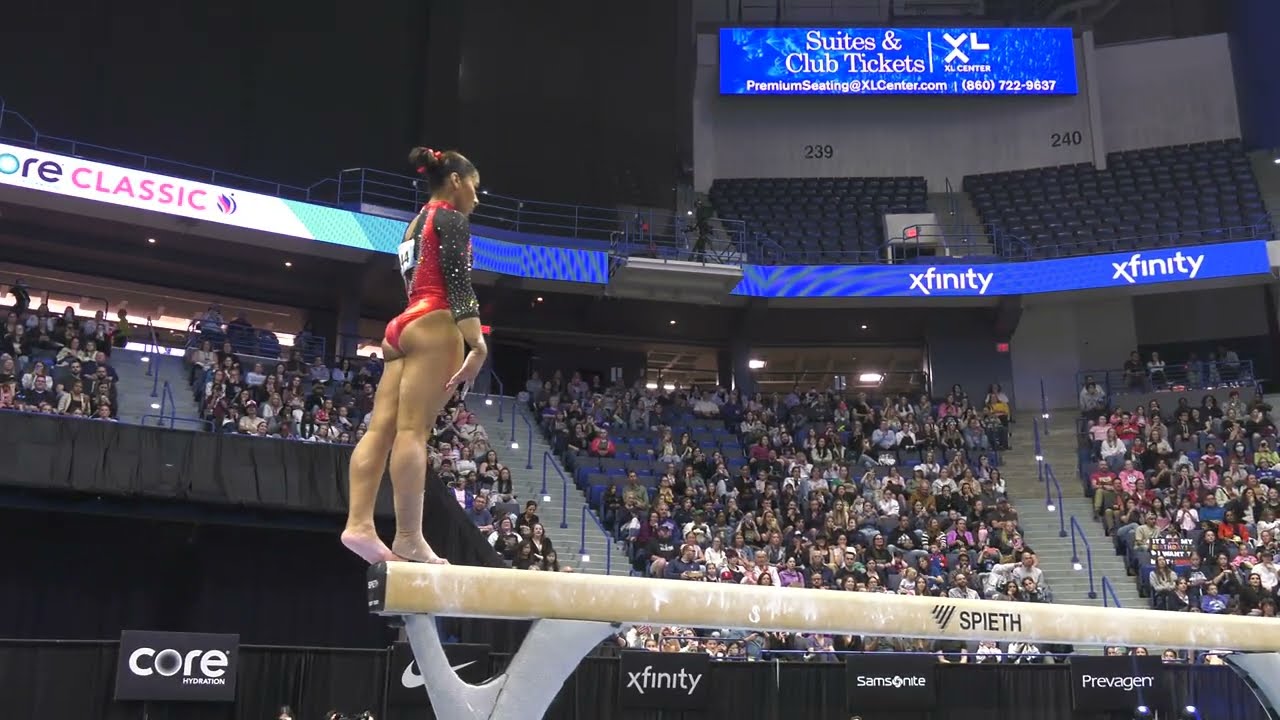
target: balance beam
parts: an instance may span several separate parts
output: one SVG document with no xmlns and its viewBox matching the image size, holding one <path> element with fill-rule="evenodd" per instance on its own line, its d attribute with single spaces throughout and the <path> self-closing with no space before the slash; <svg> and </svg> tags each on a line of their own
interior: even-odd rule
<svg viewBox="0 0 1280 720">
<path fill-rule="evenodd" d="M 1280 621 L 1258 617 L 1194 615 L 1148 610 L 936 598 L 747 585 L 544 572 L 518 573 L 507 569 L 392 562 L 370 567 L 367 586 L 369 610 L 376 614 L 405 616 L 406 632 L 439 720 L 513 720 L 542 716 L 579 660 L 609 635 L 633 624 L 921 638 L 1108 645 L 1140 645 L 1149 647 L 1270 652 L 1280 650 Z M 534 620 L 532 628 L 505 673 L 477 687 L 464 683 L 450 670 L 436 628 L 436 616 Z"/>
</svg>

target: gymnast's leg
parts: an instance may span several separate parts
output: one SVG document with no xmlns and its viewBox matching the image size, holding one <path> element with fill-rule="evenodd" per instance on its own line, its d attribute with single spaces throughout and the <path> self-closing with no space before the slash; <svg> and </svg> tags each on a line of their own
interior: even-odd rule
<svg viewBox="0 0 1280 720">
<path fill-rule="evenodd" d="M 448 310 L 429 313 L 411 322 L 401 334 L 401 348 L 405 354 L 399 385 L 399 397 L 395 436 L 391 451 L 390 472 L 394 490 L 397 531 L 391 551 L 405 560 L 433 563 L 446 563 L 430 548 L 423 534 L 424 491 L 428 467 L 427 440 L 435 419 L 453 393 L 448 383 L 463 363 L 463 338 Z"/>
<path fill-rule="evenodd" d="M 397 559 L 378 537 L 374 521 L 374 506 L 395 436 L 399 401 L 400 383 L 404 362 L 401 354 L 384 341 L 382 348 L 386 361 L 383 375 L 375 396 L 374 408 L 365 433 L 354 449 L 350 464 L 349 515 L 342 537 L 343 544 L 371 564 Z"/>
</svg>

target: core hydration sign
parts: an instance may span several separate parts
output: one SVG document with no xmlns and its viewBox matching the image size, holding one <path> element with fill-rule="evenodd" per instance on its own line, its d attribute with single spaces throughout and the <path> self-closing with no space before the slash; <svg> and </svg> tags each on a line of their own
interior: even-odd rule
<svg viewBox="0 0 1280 720">
<path fill-rule="evenodd" d="M 719 32 L 720 93 L 726 95 L 1075 95 L 1078 89 L 1074 39 L 1070 28 L 725 28 Z"/>
</svg>

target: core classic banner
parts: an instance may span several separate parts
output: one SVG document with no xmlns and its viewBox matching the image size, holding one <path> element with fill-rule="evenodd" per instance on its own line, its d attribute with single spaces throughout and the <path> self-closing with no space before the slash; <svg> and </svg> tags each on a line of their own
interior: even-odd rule
<svg viewBox="0 0 1280 720">
<path fill-rule="evenodd" d="M 631 651 L 622 653 L 620 664 L 619 701 L 623 707 L 636 707 L 679 710 L 701 710 L 707 707 L 710 697 L 710 656 L 700 653 L 664 653 Z"/>
<path fill-rule="evenodd" d="M 1077 711 L 1097 711 L 1132 710 L 1140 705 L 1156 706 L 1163 703 L 1166 695 L 1164 685 L 1165 671 L 1158 656 L 1108 656 L 1104 657 L 1072 657 L 1070 661 L 1073 703 Z"/>
<path fill-rule="evenodd" d="M 115 700 L 229 702 L 235 701 L 239 643 L 239 635 L 138 631 L 122 631 L 117 667 Z"/>
<path fill-rule="evenodd" d="M 937 695 L 936 667 L 938 659 L 932 655 L 859 654 L 846 656 L 848 709 L 853 714 L 874 710 L 897 711 L 910 710 L 930 710 L 935 706 Z"/>
<path fill-rule="evenodd" d="M 787 28 L 721 28 L 719 39 L 720 94 L 729 95 L 845 94 L 850 95 L 1073 95 L 1078 93 L 1074 38 L 1070 28 Z"/>
</svg>

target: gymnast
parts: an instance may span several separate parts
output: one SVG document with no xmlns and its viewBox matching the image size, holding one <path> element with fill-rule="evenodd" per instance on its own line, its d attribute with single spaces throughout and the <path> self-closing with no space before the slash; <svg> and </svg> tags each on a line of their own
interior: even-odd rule
<svg viewBox="0 0 1280 720">
<path fill-rule="evenodd" d="M 397 254 L 408 297 L 407 308 L 387 325 L 382 347 L 386 362 L 368 428 L 353 452 L 350 468 L 349 516 L 340 540 L 369 564 L 398 560 L 443 564 L 448 563 L 431 549 L 423 534 L 424 493 L 428 464 L 427 446 L 430 427 L 454 391 L 475 381 L 488 352 L 481 328 L 478 304 L 471 280 L 471 247 L 468 215 L 477 207 L 478 170 L 466 157 L 455 151 L 440 152 L 418 146 L 408 157 L 426 181 L 431 198 L 409 225 Z M 389 549 L 378 536 L 374 522 L 374 504 L 389 457 L 397 534 Z M 464 340 L 469 349 L 464 358 Z"/>
</svg>

